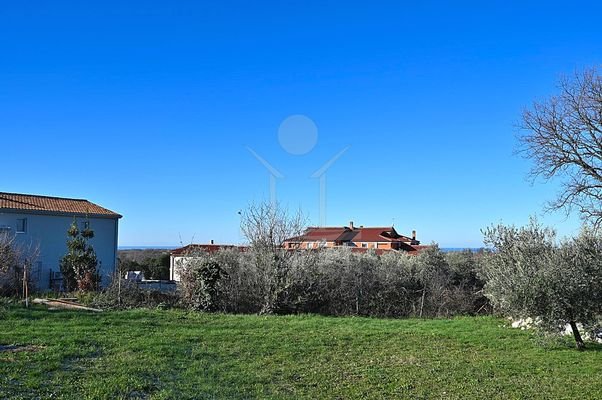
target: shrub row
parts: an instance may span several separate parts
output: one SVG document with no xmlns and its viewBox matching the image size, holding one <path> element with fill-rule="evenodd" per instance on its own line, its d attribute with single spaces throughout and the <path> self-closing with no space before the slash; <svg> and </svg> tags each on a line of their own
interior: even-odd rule
<svg viewBox="0 0 602 400">
<path fill-rule="evenodd" d="M 230 249 L 212 253 L 197 253 L 180 266 L 182 305 L 197 310 L 237 313 L 314 313 L 337 316 L 353 315 L 387 317 L 407 317 L 411 316 L 438 317 L 489 312 L 488 302 L 482 293 L 483 284 L 476 275 L 480 256 L 470 251 L 444 254 L 435 246 L 417 255 L 393 252 L 378 256 L 374 252 L 355 253 L 347 249 L 324 249 L 317 251 L 269 251 L 254 249 L 244 252 Z"/>
</svg>

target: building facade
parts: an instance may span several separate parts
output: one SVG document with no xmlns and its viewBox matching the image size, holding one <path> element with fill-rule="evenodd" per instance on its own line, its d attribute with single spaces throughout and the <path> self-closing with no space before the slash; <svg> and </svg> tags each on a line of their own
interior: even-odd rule
<svg viewBox="0 0 602 400">
<path fill-rule="evenodd" d="M 422 246 L 416 238 L 416 234 L 414 230 L 411 237 L 398 234 L 394 227 L 355 227 L 352 221 L 348 227 L 310 227 L 301 236 L 289 239 L 283 244 L 284 249 L 291 250 L 309 250 L 323 248 L 345 247 L 354 252 L 361 252 L 374 251 L 379 255 L 392 251 L 399 251 L 416 254 L 428 246 Z M 180 282 L 180 271 L 199 254 L 216 252 L 223 249 L 235 249 L 239 251 L 248 251 L 249 247 L 241 246 L 216 244 L 212 242 L 208 244 L 191 244 L 171 251 L 170 262 L 170 280 Z"/>
<path fill-rule="evenodd" d="M 37 249 L 38 256 L 34 262 L 31 273 L 32 284 L 39 290 L 56 289 L 60 287 L 60 260 L 67 252 L 67 231 L 75 219 L 81 230 L 87 226 L 94 231 L 94 237 L 89 241 L 96 253 L 99 263 L 99 270 L 103 285 L 108 284 L 113 276 L 117 262 L 118 224 L 121 215 L 86 200 L 0 192 L 0 233 L 14 235 L 17 245 L 24 249 Z"/>
</svg>

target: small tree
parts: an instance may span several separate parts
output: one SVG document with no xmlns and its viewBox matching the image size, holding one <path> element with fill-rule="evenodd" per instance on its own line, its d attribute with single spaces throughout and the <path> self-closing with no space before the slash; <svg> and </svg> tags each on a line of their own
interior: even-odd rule
<svg viewBox="0 0 602 400">
<path fill-rule="evenodd" d="M 204 311 L 217 311 L 219 307 L 219 299 L 223 291 L 223 280 L 228 277 L 224 269 L 214 258 L 207 254 L 204 256 L 200 255 L 188 263 L 182 271 L 181 277 L 183 285 L 184 299 L 185 303 L 195 310 Z"/>
<path fill-rule="evenodd" d="M 14 236 L 7 232 L 0 232 L 0 295 L 2 292 L 12 295 L 22 295 L 28 306 L 28 294 L 31 283 L 31 276 L 30 272 L 34 263 L 39 256 L 39 247 L 33 243 L 27 245 L 23 243 L 19 243 Z"/>
<path fill-rule="evenodd" d="M 429 315 L 439 315 L 441 311 L 445 306 L 445 300 L 451 280 L 450 268 L 443 254 L 439 249 L 437 245 L 433 244 L 417 256 L 420 262 L 420 268 L 417 275 L 422 285 L 422 290 L 420 306 L 419 317 L 424 316 L 425 308 L 430 309 Z"/>
<path fill-rule="evenodd" d="M 241 231 L 250 243 L 258 269 L 262 274 L 265 300 L 262 313 L 268 313 L 278 312 L 282 298 L 286 294 L 290 252 L 282 247 L 288 239 L 295 238 L 302 234 L 305 224 L 305 219 L 301 211 L 291 214 L 277 204 L 264 202 L 252 205 L 242 213 L 241 224 Z"/>
<path fill-rule="evenodd" d="M 578 237 L 562 242 L 557 253 L 557 262 L 553 264 L 545 278 L 547 285 L 554 288 L 551 292 L 551 297 L 549 313 L 552 321 L 568 322 L 572 329 L 578 347 L 583 349 L 584 345 L 576 323 L 580 322 L 586 327 L 598 323 L 602 313 L 602 238 L 589 228 L 584 228 Z"/>
<path fill-rule="evenodd" d="M 100 279 L 98 271 L 98 262 L 95 251 L 88 241 L 94 237 L 94 233 L 87 223 L 86 228 L 80 231 L 77 225 L 77 221 L 75 218 L 67 232 L 68 236 L 67 244 L 68 252 L 60 261 L 60 266 L 65 290 L 70 291 L 77 289 L 83 292 L 96 290 Z"/>
<path fill-rule="evenodd" d="M 18 270 L 20 254 L 14 236 L 6 232 L 0 232 L 0 294 L 13 295 L 18 294 L 18 284 L 19 274 Z"/>
<path fill-rule="evenodd" d="M 16 244 L 13 236 L 5 232 L 0 232 L 0 272 L 6 272 L 17 264 L 18 260 L 18 253 Z"/>
<path fill-rule="evenodd" d="M 540 319 L 542 328 L 549 331 L 558 331 L 568 324 L 572 327 L 577 347 L 583 350 L 584 344 L 576 323 L 590 324 L 594 322 L 602 311 L 602 240 L 588 230 L 584 230 L 579 237 L 557 244 L 555 232 L 551 229 L 543 227 L 533 220 L 528 226 L 519 228 L 501 225 L 490 227 L 484 231 L 485 242 L 492 250 L 483 260 L 481 274 L 486 283 L 485 294 L 499 310 L 520 317 L 535 317 Z"/>
<path fill-rule="evenodd" d="M 452 274 L 451 278 L 452 290 L 450 297 L 452 309 L 457 313 L 477 314 L 490 312 L 490 304 L 488 299 L 484 296 L 483 291 L 484 282 L 479 278 L 478 273 L 483 254 L 483 251 L 474 252 L 470 250 L 466 250 L 458 252 L 450 252 L 445 255 Z"/>
</svg>

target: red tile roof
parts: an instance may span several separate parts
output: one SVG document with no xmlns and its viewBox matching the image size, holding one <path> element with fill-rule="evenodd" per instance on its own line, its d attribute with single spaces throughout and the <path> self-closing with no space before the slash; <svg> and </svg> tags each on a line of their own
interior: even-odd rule
<svg viewBox="0 0 602 400">
<path fill-rule="evenodd" d="M 341 236 L 347 232 L 346 228 L 317 228 L 309 227 L 302 236 L 298 239 L 306 241 L 315 241 L 320 240 L 335 241 L 340 240 Z"/>
<path fill-rule="evenodd" d="M 327 241 L 348 242 L 398 242 L 405 243 L 412 242 L 412 238 L 398 234 L 394 227 L 371 227 L 367 228 L 361 227 L 352 229 L 349 227 L 309 227 L 306 231 L 300 238 L 293 238 L 289 241 L 301 240 L 299 241 L 319 241 L 323 240 Z"/>
<path fill-rule="evenodd" d="M 24 194 L 8 193 L 0 192 L 0 210 L 10 210 L 32 212 L 37 212 L 49 214 L 59 213 L 62 214 L 103 217 L 112 218 L 121 218 L 121 215 L 83 199 L 76 199 Z"/>
</svg>

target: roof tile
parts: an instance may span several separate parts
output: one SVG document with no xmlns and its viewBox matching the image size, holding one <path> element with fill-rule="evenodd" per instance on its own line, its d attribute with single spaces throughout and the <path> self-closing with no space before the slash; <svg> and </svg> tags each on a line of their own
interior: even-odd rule
<svg viewBox="0 0 602 400">
<path fill-rule="evenodd" d="M 121 218 L 121 215 L 83 199 L 76 199 L 24 194 L 8 193 L 0 192 L 0 209 L 31 211 L 38 211 L 46 213 L 62 213 L 78 215 L 103 216 L 117 218 Z"/>
</svg>

